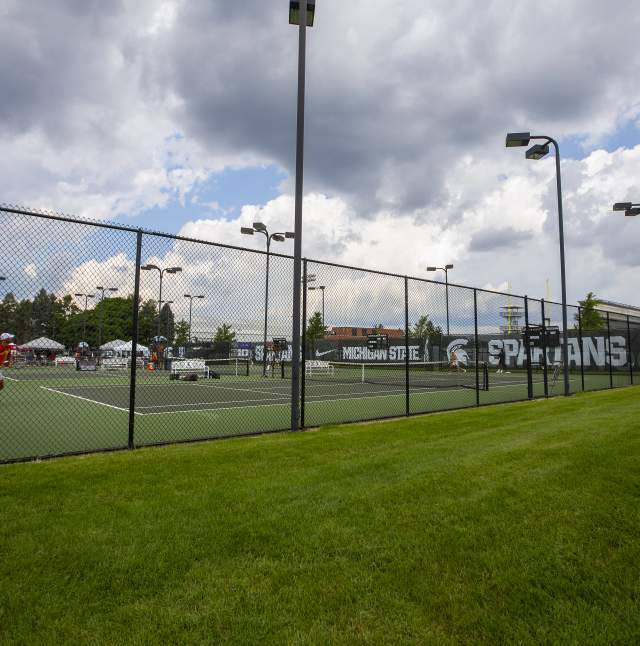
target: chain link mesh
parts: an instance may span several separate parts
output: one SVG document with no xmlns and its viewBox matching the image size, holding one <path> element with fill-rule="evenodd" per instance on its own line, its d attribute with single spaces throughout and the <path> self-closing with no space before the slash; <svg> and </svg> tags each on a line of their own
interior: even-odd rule
<svg viewBox="0 0 640 646">
<path fill-rule="evenodd" d="M 0 207 L 0 242 L 5 251 L 0 266 L 0 333 L 13 335 L 0 343 L 0 368 L 6 385 L 0 396 L 4 422 L 0 430 L 0 462 L 286 430 L 290 427 L 293 260 L 289 257 L 51 214 Z M 316 261 L 304 260 L 301 424 L 306 427 L 406 415 L 563 394 L 562 307 L 556 303 Z M 568 310 L 568 349 L 571 392 L 623 386 L 639 382 L 640 318 L 571 306 Z"/>
</svg>

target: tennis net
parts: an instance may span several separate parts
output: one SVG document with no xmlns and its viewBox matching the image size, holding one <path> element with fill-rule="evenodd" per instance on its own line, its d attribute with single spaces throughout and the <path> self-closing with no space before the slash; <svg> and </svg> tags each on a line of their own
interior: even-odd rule
<svg viewBox="0 0 640 646">
<path fill-rule="evenodd" d="M 250 366 L 250 360 L 245 358 L 230 358 L 226 359 L 207 359 L 203 361 L 210 372 L 212 372 L 227 376 L 249 376 Z"/>
<path fill-rule="evenodd" d="M 406 384 L 407 365 L 403 362 L 367 363 L 314 361 L 305 361 L 304 368 L 305 380 L 314 382 L 379 384 L 397 386 Z M 408 366 L 410 388 L 466 388 L 488 390 L 489 382 L 487 363 L 471 363 L 459 368 L 452 368 L 448 362 L 438 361 L 434 362 L 411 362 Z M 284 362 L 281 367 L 282 378 L 291 379 L 291 362 Z"/>
</svg>

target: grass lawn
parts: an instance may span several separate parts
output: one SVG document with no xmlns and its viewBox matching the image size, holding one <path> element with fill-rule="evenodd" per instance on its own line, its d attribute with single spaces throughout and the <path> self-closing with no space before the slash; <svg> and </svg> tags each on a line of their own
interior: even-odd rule
<svg viewBox="0 0 640 646">
<path fill-rule="evenodd" d="M 264 436 L 206 444 L 177 446 L 0 467 L 0 642 L 4 644 L 93 643 L 107 644 L 186 643 L 290 644 L 367 643 L 638 643 L 640 639 L 640 389 L 625 389 L 346 427 L 328 427 L 316 432 Z"/>
</svg>

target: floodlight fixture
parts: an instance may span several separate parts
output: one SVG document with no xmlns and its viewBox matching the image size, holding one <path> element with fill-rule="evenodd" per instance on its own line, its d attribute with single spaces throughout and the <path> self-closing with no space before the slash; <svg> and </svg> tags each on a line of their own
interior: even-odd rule
<svg viewBox="0 0 640 646">
<path fill-rule="evenodd" d="M 295 233 L 293 232 L 285 232 L 285 238 L 290 239 L 294 239 L 295 237 Z"/>
<path fill-rule="evenodd" d="M 525 155 L 527 159 L 539 160 L 543 158 L 549 154 L 549 144 L 536 144 L 531 147 L 526 151 Z"/>
<path fill-rule="evenodd" d="M 285 237 L 280 234 L 274 234 L 273 236 L 272 234 L 272 239 L 279 242 L 283 242 L 285 239 Z"/>
<path fill-rule="evenodd" d="M 247 235 L 254 235 L 254 229 L 249 227 L 241 227 L 241 233 Z"/>
<path fill-rule="evenodd" d="M 449 264 L 445 265 L 445 267 L 446 270 L 453 269 L 454 265 L 452 264 Z"/>
<path fill-rule="evenodd" d="M 621 202 L 617 203 L 614 203 L 612 210 L 615 211 L 626 211 L 632 208 L 633 204 L 630 202 Z"/>
<path fill-rule="evenodd" d="M 640 215 L 640 207 L 634 207 L 625 211 L 625 216 L 636 216 Z"/>
<path fill-rule="evenodd" d="M 428 266 L 427 269 L 427 271 L 432 272 L 437 271 L 437 268 L 433 266 Z"/>
<path fill-rule="evenodd" d="M 300 2 L 296 0 L 291 0 L 289 10 L 289 24 L 294 25 L 300 25 Z M 315 14 L 315 0 L 307 0 L 307 6 L 306 27 L 313 27 Z"/>
<path fill-rule="evenodd" d="M 264 223 L 260 222 L 254 222 L 253 224 L 253 228 L 257 231 L 266 231 L 267 229 L 266 225 Z"/>
<path fill-rule="evenodd" d="M 506 147 L 519 147 L 528 146 L 531 138 L 530 132 L 522 132 L 518 133 L 508 133 L 506 137 L 506 141 L 505 143 Z"/>
<path fill-rule="evenodd" d="M 172 274 L 182 272 L 182 267 L 171 267 L 167 269 L 166 268 L 166 272 Z"/>
<path fill-rule="evenodd" d="M 0 276 L 0 281 L 5 281 L 6 279 L 6 277 L 4 276 Z"/>
</svg>

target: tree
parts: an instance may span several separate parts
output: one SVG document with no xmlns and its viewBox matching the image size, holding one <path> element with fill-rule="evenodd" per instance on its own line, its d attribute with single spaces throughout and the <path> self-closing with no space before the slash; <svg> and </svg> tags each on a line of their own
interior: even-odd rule
<svg viewBox="0 0 640 646">
<path fill-rule="evenodd" d="M 592 292 L 588 292 L 585 299 L 579 302 L 580 308 L 580 314 L 576 313 L 574 317 L 576 321 L 576 328 L 579 321 L 583 331 L 591 331 L 600 330 L 605 327 L 605 321 L 600 313 L 595 309 L 602 303 Z"/>
<path fill-rule="evenodd" d="M 310 341 L 315 350 L 315 341 L 323 338 L 326 336 L 327 330 L 322 321 L 322 316 L 320 312 L 315 312 L 309 319 L 306 332 L 306 337 L 308 341 Z"/>
<path fill-rule="evenodd" d="M 236 337 L 236 333 L 232 329 L 231 325 L 224 323 L 216 329 L 216 333 L 214 339 L 214 343 L 220 343 L 225 342 L 230 343 L 234 341 Z"/>
<path fill-rule="evenodd" d="M 169 304 L 165 303 L 162 307 L 160 313 L 160 335 L 165 336 L 167 339 L 169 345 L 173 345 L 173 340 L 175 336 L 175 325 L 173 313 Z"/>
<path fill-rule="evenodd" d="M 189 338 L 189 325 L 186 321 L 182 320 L 175 325 L 175 337 L 174 344 L 177 346 L 183 346 L 187 345 Z"/>
<path fill-rule="evenodd" d="M 433 343 L 440 341 L 443 333 L 442 328 L 434 325 L 427 315 L 423 315 L 418 320 L 411 330 L 411 336 L 420 340 L 422 345 L 424 342 L 428 340 Z"/>
<path fill-rule="evenodd" d="M 149 300 L 142 303 L 139 313 L 139 342 L 144 345 L 150 345 L 152 338 L 157 334 L 157 303 L 153 300 Z"/>
</svg>

